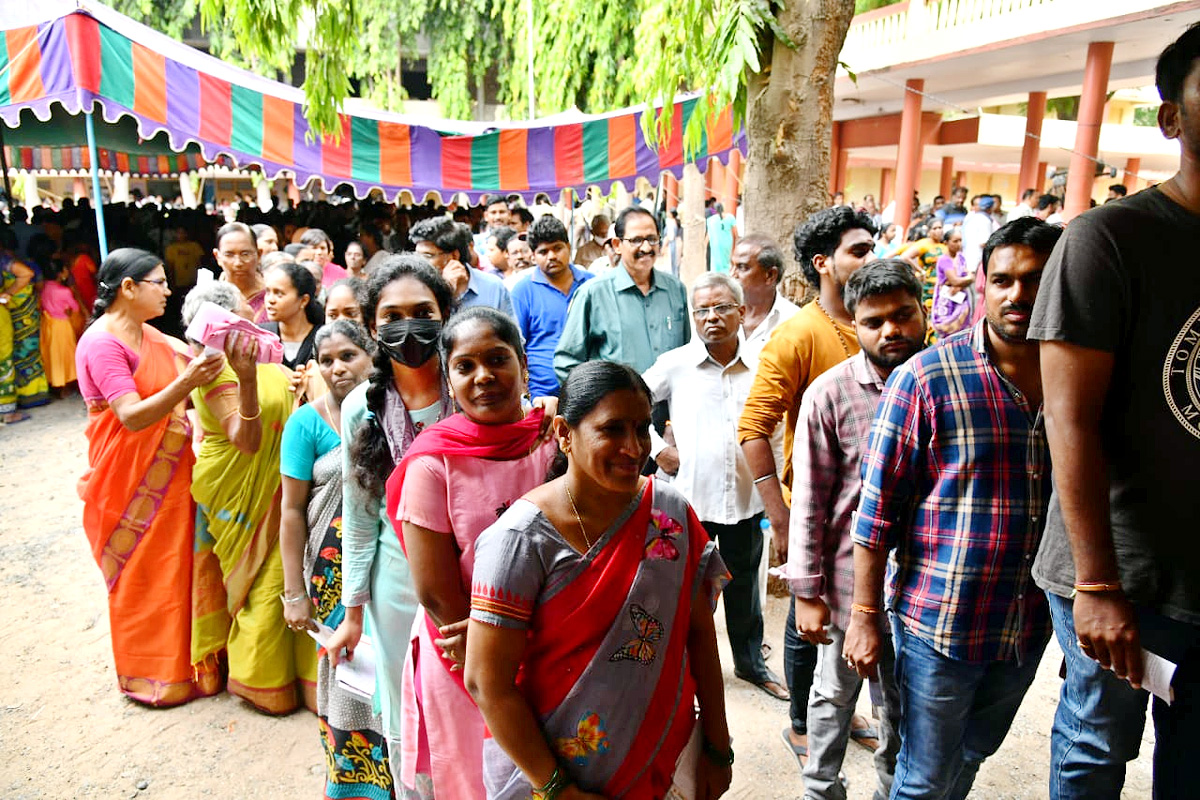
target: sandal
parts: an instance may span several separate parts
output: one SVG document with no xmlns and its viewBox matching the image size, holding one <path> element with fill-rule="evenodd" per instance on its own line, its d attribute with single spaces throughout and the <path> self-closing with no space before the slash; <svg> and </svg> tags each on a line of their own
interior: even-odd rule
<svg viewBox="0 0 1200 800">
<path fill-rule="evenodd" d="M 873 752 L 879 748 L 879 732 L 873 725 L 864 718 L 856 714 L 852 720 L 850 735 L 851 740 L 869 750 Z"/>
<path fill-rule="evenodd" d="M 734 673 L 738 678 L 754 685 L 773 698 L 782 701 L 786 702 L 790 700 L 790 694 L 780 679 L 772 672 L 768 671 L 766 676 L 763 680 L 758 680 Z"/>
<path fill-rule="evenodd" d="M 782 737 L 785 744 L 789 750 L 796 758 L 802 771 L 805 768 L 808 756 L 808 752 L 806 744 L 797 744 L 793 742 L 791 736 L 792 732 L 791 725 L 782 730 Z M 807 734 L 797 734 L 804 735 L 807 740 Z"/>
</svg>

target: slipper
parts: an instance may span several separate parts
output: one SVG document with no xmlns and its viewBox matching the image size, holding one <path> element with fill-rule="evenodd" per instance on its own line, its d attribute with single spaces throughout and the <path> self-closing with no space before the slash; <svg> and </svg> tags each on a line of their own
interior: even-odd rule
<svg viewBox="0 0 1200 800">
<path fill-rule="evenodd" d="M 850 733 L 851 740 L 869 750 L 873 752 L 879 748 L 879 733 L 877 729 L 861 716 L 855 715 L 852 721 L 852 727 Z M 860 724 L 862 727 L 854 727 L 855 724 Z"/>
<path fill-rule="evenodd" d="M 792 728 L 789 726 L 782 730 L 782 737 L 786 747 L 789 749 L 796 758 L 802 770 L 805 768 L 808 755 L 807 745 L 794 744 L 791 738 Z"/>
<path fill-rule="evenodd" d="M 780 679 L 772 672 L 768 671 L 766 678 L 760 681 L 742 675 L 734 674 L 738 678 L 756 686 L 764 692 L 775 699 L 786 702 L 790 700 L 790 694 Z"/>
<path fill-rule="evenodd" d="M 15 424 L 30 419 L 30 414 L 19 411 L 17 412 L 13 412 L 15 416 L 9 417 L 4 417 L 0 418 L 0 422 L 4 424 Z"/>
</svg>

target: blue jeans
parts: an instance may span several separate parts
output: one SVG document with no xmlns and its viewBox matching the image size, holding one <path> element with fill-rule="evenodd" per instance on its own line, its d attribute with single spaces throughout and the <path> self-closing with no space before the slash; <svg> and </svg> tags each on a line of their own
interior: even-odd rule
<svg viewBox="0 0 1200 800">
<path fill-rule="evenodd" d="M 1145 720 L 1148 692 L 1135 689 L 1082 653 L 1077 644 L 1071 600 L 1047 593 L 1056 635 L 1066 661 L 1066 673 L 1052 730 L 1051 745 L 1050 797 L 1054 800 L 1119 800 L 1125 779 L 1126 763 L 1137 757 Z M 1200 628 L 1139 608 L 1137 618 L 1143 647 L 1180 665 L 1172 684 L 1176 699 L 1170 706 L 1155 698 L 1153 708 L 1156 737 L 1153 794 L 1155 798 L 1178 798 L 1195 796 L 1193 729 L 1200 710 Z"/>
<path fill-rule="evenodd" d="M 790 695 L 790 716 L 792 729 L 796 734 L 805 735 L 808 731 L 807 725 L 808 703 L 817 661 L 817 646 L 801 638 L 796 628 L 795 605 L 795 598 L 791 595 L 784 633 L 784 658 L 785 678 Z"/>
<path fill-rule="evenodd" d="M 918 798 L 960 800 L 967 797 L 980 764 L 999 748 L 1034 677 L 1046 643 L 1042 643 L 1029 652 L 1022 663 L 1006 662 L 975 663 L 948 658 L 911 633 L 895 616 L 892 617 L 897 686 L 900 694 L 900 746 L 890 798 L 896 800 Z"/>
</svg>

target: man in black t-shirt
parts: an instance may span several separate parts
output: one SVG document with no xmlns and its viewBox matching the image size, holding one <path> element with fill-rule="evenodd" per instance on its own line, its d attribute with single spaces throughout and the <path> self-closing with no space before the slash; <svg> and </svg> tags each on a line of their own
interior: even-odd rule
<svg viewBox="0 0 1200 800">
<path fill-rule="evenodd" d="M 1195 264 L 1200 245 L 1200 24 L 1191 27 L 1159 56 L 1156 83 L 1163 100 L 1158 119 L 1163 134 L 1182 143 L 1180 171 L 1168 182 L 1073 219 L 1047 265 L 1028 336 L 1041 340 L 1041 364 L 1055 489 L 1033 575 L 1049 597 L 1056 635 L 1066 657 L 1067 675 L 1051 733 L 1051 800 L 1120 798 L 1127 762 L 1138 755 L 1147 701 L 1143 647 L 1179 665 L 1173 681 L 1174 703 L 1155 702 L 1154 797 L 1195 797 L 1195 776 L 1191 773 L 1194 727 L 1200 720 L 1200 445 L 1200 271 Z"/>
</svg>

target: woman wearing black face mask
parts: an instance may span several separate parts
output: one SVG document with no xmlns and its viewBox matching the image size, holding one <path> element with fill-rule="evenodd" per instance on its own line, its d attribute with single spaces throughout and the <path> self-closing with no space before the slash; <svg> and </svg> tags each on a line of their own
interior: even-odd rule
<svg viewBox="0 0 1200 800">
<path fill-rule="evenodd" d="M 391 763 L 399 766 L 401 681 L 407 642 L 418 604 L 408 564 L 384 505 L 384 483 L 418 433 L 454 412 L 437 350 L 441 326 L 454 308 L 453 289 L 425 259 L 414 255 L 394 255 L 383 261 L 371 274 L 362 318 L 379 345 L 370 381 L 355 388 L 342 403 L 342 440 L 350 445 L 343 449 L 342 600 L 347 615 L 327 647 L 333 661 L 352 653 L 364 631 L 371 636 L 376 650 L 377 692 Z"/>
</svg>

